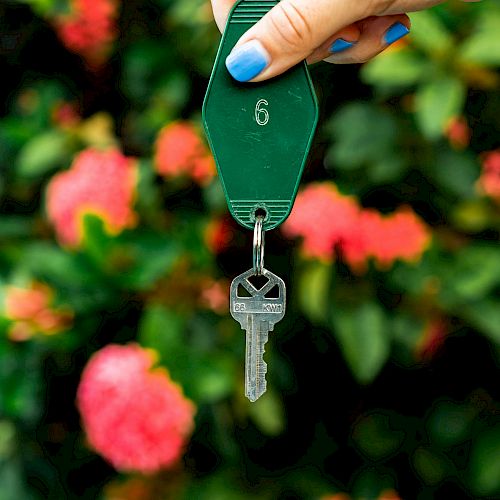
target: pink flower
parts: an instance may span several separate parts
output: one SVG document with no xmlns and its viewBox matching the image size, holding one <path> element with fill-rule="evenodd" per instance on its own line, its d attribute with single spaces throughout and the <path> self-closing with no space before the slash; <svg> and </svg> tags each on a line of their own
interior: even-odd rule
<svg viewBox="0 0 500 500">
<path fill-rule="evenodd" d="M 293 212 L 283 227 L 285 234 L 292 237 L 303 237 L 302 249 L 306 256 L 328 261 L 334 259 L 336 249 L 353 270 L 360 271 L 365 270 L 367 260 L 373 258 L 380 267 L 387 268 L 398 259 L 413 261 L 419 258 L 430 242 L 430 232 L 423 222 L 408 208 L 402 208 L 387 217 L 374 210 L 363 209 L 353 197 L 342 195 L 332 183 L 315 183 L 307 187 L 298 195 Z"/>
<path fill-rule="evenodd" d="M 360 209 L 355 198 L 341 195 L 333 183 L 314 183 L 306 187 L 297 197 L 293 211 L 283 227 L 285 234 L 290 237 L 303 237 L 303 243 L 302 248 L 306 256 L 326 260 L 332 260 L 336 244 L 347 238 L 355 232 Z"/>
<path fill-rule="evenodd" d="M 482 172 L 477 184 L 479 191 L 493 198 L 500 199 L 500 150 L 496 150 L 485 154 L 484 157 L 482 167 Z"/>
<path fill-rule="evenodd" d="M 182 176 L 187 176 L 199 184 L 203 185 L 209 182 L 215 175 L 215 167 L 214 160 L 195 127 L 190 122 L 175 122 L 168 125 L 161 130 L 156 141 L 154 160 L 156 171 L 165 178 L 170 178 Z"/>
<path fill-rule="evenodd" d="M 388 268 L 398 259 L 410 262 L 418 260 L 430 243 L 430 232 L 418 216 L 409 207 L 403 207 L 388 216 L 383 216 L 374 211 L 364 211 L 360 228 L 366 236 L 366 249 L 367 255 L 372 256 L 382 268 Z"/>
<path fill-rule="evenodd" d="M 207 279 L 203 284 L 200 296 L 201 306 L 211 310 L 216 313 L 222 315 L 226 315 L 228 312 L 229 302 L 228 300 L 230 287 L 229 283 L 224 280 L 217 280 Z"/>
<path fill-rule="evenodd" d="M 136 192 L 137 172 L 135 161 L 126 157 L 116 150 L 101 151 L 90 148 L 78 154 L 69 170 L 55 175 L 50 182 L 47 189 L 47 210 L 48 216 L 55 228 L 57 236 L 61 244 L 74 247 L 79 245 L 83 239 L 82 221 L 83 215 L 90 213 L 95 214 L 102 218 L 108 231 L 112 234 L 116 234 L 135 225 L 137 217 L 132 208 Z"/>
<path fill-rule="evenodd" d="M 109 345 L 93 355 L 84 370 L 77 393 L 77 403 L 90 445 L 118 470 L 152 473 L 171 466 L 180 458 L 187 440 L 193 429 L 195 408 L 192 402 L 185 398 L 180 387 L 171 380 L 166 370 L 162 368 L 153 368 L 155 357 L 154 352 L 143 348 L 136 344 L 125 345 Z"/>
<path fill-rule="evenodd" d="M 71 0 L 71 13 L 64 15 L 59 15 L 54 22 L 58 35 L 66 47 L 71 51 L 82 56 L 87 63 L 92 67 L 100 66 L 107 58 L 110 48 L 117 35 L 116 21 L 118 16 L 118 2 L 113 0 Z"/>
</svg>

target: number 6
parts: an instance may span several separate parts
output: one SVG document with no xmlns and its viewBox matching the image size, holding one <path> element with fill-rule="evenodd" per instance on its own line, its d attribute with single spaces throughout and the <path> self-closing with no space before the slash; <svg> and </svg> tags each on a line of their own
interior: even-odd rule
<svg viewBox="0 0 500 500">
<path fill-rule="evenodd" d="M 267 125 L 269 121 L 269 114 L 268 110 L 261 106 L 266 105 L 267 107 L 268 103 L 266 99 L 261 99 L 257 102 L 255 110 L 255 118 L 258 125 L 263 126 Z"/>
</svg>

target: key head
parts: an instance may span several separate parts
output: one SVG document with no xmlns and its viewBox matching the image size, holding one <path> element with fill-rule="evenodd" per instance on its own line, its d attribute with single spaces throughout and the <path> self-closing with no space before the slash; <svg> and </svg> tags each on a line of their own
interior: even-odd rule
<svg viewBox="0 0 500 500">
<path fill-rule="evenodd" d="M 256 321 L 267 321 L 269 325 L 269 330 L 272 330 L 274 325 L 281 320 L 284 316 L 286 308 L 286 287 L 283 280 L 268 270 L 264 269 L 262 275 L 268 281 L 264 285 L 258 286 L 252 283 L 251 278 L 256 276 L 253 269 L 252 269 L 234 279 L 231 285 L 230 294 L 230 310 L 231 314 L 241 325 L 243 329 L 247 329 L 248 315 L 253 315 Z"/>
<path fill-rule="evenodd" d="M 306 64 L 302 62 L 282 75 L 261 83 L 240 83 L 232 78 L 225 65 L 225 60 L 240 37 L 272 8 L 277 4 L 277 0 L 241 0 L 236 2 L 229 17 L 219 49 L 203 106 L 204 127 L 212 149 L 229 208 L 234 218 L 247 229 L 254 229 L 256 209 L 266 210 L 264 229 L 269 230 L 279 226 L 288 216 L 291 210 L 318 120 L 318 107 L 315 93 Z"/>
</svg>

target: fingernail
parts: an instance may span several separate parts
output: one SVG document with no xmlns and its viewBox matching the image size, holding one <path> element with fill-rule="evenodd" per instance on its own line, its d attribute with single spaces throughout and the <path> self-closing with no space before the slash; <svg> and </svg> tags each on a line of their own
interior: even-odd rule
<svg viewBox="0 0 500 500">
<path fill-rule="evenodd" d="M 244 44 L 233 49 L 233 50 L 226 59 L 226 67 L 234 79 L 241 82 L 246 82 L 253 79 L 262 72 L 262 70 L 268 66 L 270 62 L 270 57 L 267 51 L 259 41 L 252 40 Z"/>
<path fill-rule="evenodd" d="M 351 47 L 355 45 L 355 43 L 354 42 L 350 42 L 341 38 L 338 39 L 334 41 L 334 42 L 329 49 L 331 53 L 338 53 L 350 48 Z"/>
<path fill-rule="evenodd" d="M 384 40 L 386 44 L 391 44 L 402 38 L 407 35 L 410 31 L 403 23 L 397 22 L 389 28 L 386 32 L 384 36 Z"/>
</svg>

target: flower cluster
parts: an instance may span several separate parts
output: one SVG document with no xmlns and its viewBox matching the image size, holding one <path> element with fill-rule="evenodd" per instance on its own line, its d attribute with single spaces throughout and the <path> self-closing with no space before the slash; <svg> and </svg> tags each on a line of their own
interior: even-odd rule
<svg viewBox="0 0 500 500">
<path fill-rule="evenodd" d="M 166 370 L 161 368 L 152 368 L 155 361 L 155 353 L 136 344 L 124 345 L 108 345 L 93 356 L 85 367 L 77 393 L 77 403 L 90 445 L 118 470 L 152 473 L 172 465 L 181 457 L 187 438 L 193 430 L 195 408 L 192 402 L 185 398 L 180 387 L 171 380 Z"/>
<path fill-rule="evenodd" d="M 52 289 L 45 284 L 34 282 L 27 287 L 21 287 L 10 285 L 4 289 L 4 317 L 12 323 L 7 333 L 12 340 L 19 341 L 28 340 L 36 334 L 53 335 L 69 329 L 74 314 L 66 308 L 56 308 L 52 307 L 54 296 Z"/>
<path fill-rule="evenodd" d="M 161 130 L 156 140 L 154 160 L 155 167 L 158 173 L 166 178 L 172 178 L 182 176 L 187 176 L 200 185 L 205 185 L 215 176 L 215 164 L 211 154 L 194 125 L 189 122 L 179 122 L 169 124 Z"/>
<path fill-rule="evenodd" d="M 69 14 L 58 16 L 54 22 L 57 33 L 65 46 L 71 51 L 81 56 L 90 67 L 99 67 L 106 59 L 110 48 L 117 35 L 118 2 L 114 0 L 71 0 L 71 10 Z"/>
<path fill-rule="evenodd" d="M 430 242 L 430 231 L 410 208 L 403 207 L 391 215 L 385 216 L 374 210 L 362 208 L 354 197 L 342 195 L 333 183 L 312 183 L 298 195 L 293 212 L 283 227 L 285 234 L 291 237 L 303 237 L 303 250 L 306 256 L 328 261 L 334 258 L 335 250 L 339 251 L 346 262 L 354 269 L 359 270 L 364 268 L 368 259 L 373 258 L 379 266 L 385 268 L 393 264 L 398 259 L 414 261 L 419 258 Z"/>
<path fill-rule="evenodd" d="M 84 215 L 89 213 L 94 214 L 102 218 L 108 231 L 112 234 L 116 234 L 126 228 L 132 227 L 136 224 L 137 217 L 132 207 L 135 198 L 137 181 L 137 170 L 135 161 L 126 157 L 120 152 L 114 149 L 103 151 L 90 148 L 78 154 L 69 170 L 58 174 L 50 181 L 47 191 L 47 211 L 49 219 L 53 223 L 58 238 L 61 244 L 73 247 L 77 246 L 82 242 L 83 236 L 82 220 Z"/>
<path fill-rule="evenodd" d="M 485 154 L 482 165 L 482 172 L 477 185 L 479 191 L 493 198 L 500 200 L 500 150 L 496 150 Z"/>
</svg>

